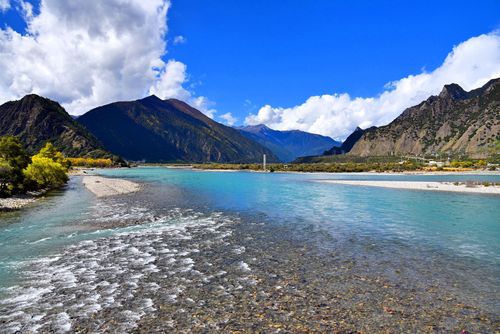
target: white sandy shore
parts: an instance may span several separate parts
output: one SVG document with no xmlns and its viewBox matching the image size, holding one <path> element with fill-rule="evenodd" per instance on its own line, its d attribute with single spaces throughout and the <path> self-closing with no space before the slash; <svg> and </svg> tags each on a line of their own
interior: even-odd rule
<svg viewBox="0 0 500 334">
<path fill-rule="evenodd" d="M 83 185 L 90 191 L 98 197 L 103 197 L 110 196 L 135 192 L 140 190 L 140 185 L 134 182 L 126 180 L 120 179 L 108 178 L 97 176 L 84 176 L 82 180 Z"/>
<path fill-rule="evenodd" d="M 318 182 L 326 183 L 348 185 L 361 186 L 378 187 L 398 189 L 420 190 L 453 192 L 487 194 L 491 194 L 500 195 L 500 186 L 488 186 L 478 185 L 471 187 L 469 187 L 464 184 L 455 185 L 455 184 L 447 182 L 408 181 L 387 181 L 365 180 L 321 180 Z"/>
</svg>

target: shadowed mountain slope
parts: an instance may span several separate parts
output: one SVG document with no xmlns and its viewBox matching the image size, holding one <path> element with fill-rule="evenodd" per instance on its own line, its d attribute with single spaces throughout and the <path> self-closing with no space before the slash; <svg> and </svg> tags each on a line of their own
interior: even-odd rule
<svg viewBox="0 0 500 334">
<path fill-rule="evenodd" d="M 162 100 L 153 95 L 136 101 L 117 102 L 96 108 L 79 117 L 77 120 L 96 136 L 108 150 L 129 160 L 153 162 L 261 162 L 263 153 L 267 155 L 269 161 L 278 161 L 270 150 L 243 136 L 236 130 L 214 121 L 196 109 L 181 101 L 174 99 Z"/>
</svg>

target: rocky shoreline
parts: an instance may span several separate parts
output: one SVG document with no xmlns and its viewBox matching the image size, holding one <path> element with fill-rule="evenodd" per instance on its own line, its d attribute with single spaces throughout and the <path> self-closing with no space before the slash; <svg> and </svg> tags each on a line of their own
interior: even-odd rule
<svg viewBox="0 0 500 334">
<path fill-rule="evenodd" d="M 0 212 L 6 212 L 11 211 L 18 210 L 24 207 L 33 203 L 37 200 L 37 196 L 35 195 L 31 195 L 27 194 L 29 195 L 20 195 L 14 196 L 7 198 L 0 198 Z"/>
</svg>

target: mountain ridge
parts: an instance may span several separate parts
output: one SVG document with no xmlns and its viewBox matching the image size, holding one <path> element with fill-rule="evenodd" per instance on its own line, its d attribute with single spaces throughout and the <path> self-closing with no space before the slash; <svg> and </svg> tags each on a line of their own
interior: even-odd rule
<svg viewBox="0 0 500 334">
<path fill-rule="evenodd" d="M 373 131 L 377 128 L 375 126 L 366 129 L 362 129 L 359 126 L 342 142 L 341 146 L 337 147 L 333 147 L 329 150 L 328 150 L 323 153 L 324 156 L 331 155 L 336 155 L 345 154 L 351 151 L 352 148 L 365 132 L 369 131 Z"/>
<path fill-rule="evenodd" d="M 111 156 L 104 149 L 101 143 L 90 133 L 72 118 L 58 102 L 49 99 L 35 94 L 28 94 L 19 100 L 6 102 L 0 106 L 0 136 L 11 135 L 19 137 L 28 152 L 32 154 L 38 151 L 47 141 L 53 144 L 67 156 L 85 156 L 98 157 Z"/>
<path fill-rule="evenodd" d="M 273 162 L 278 160 L 270 150 L 242 136 L 237 130 L 219 123 L 208 117 L 198 110 L 179 100 L 173 99 L 162 100 L 153 95 L 134 101 L 124 101 L 116 102 L 95 108 L 76 119 L 94 134 L 103 144 L 106 148 L 130 160 L 156 162 L 261 162 L 263 153 L 267 155 L 268 161 Z M 135 139 L 141 138 L 140 142 Z"/>
<path fill-rule="evenodd" d="M 389 124 L 363 134 L 348 154 L 361 156 L 402 154 L 425 155 L 440 153 L 455 155 L 465 155 L 474 158 L 485 158 L 492 154 L 498 154 L 495 148 L 500 140 L 500 79 L 492 79 L 481 87 L 467 92 L 456 84 L 445 85 L 439 95 L 430 97 L 417 105 L 406 109 L 394 120 Z"/>
<path fill-rule="evenodd" d="M 281 131 L 272 129 L 263 124 L 239 127 L 237 129 L 246 137 L 258 142 L 273 151 L 278 158 L 283 162 L 289 162 L 294 160 L 301 156 L 320 154 L 326 149 L 341 144 L 329 137 L 298 130 L 291 130 Z"/>
</svg>

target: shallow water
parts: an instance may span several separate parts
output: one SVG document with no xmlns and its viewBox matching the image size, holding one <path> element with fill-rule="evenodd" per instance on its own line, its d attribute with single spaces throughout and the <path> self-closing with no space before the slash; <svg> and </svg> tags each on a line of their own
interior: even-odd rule
<svg viewBox="0 0 500 334">
<path fill-rule="evenodd" d="M 203 332 L 232 330 L 278 332 L 324 331 L 455 332 L 464 329 L 474 332 L 493 332 L 499 328 L 500 196 L 426 192 L 315 183 L 318 179 L 382 179 L 450 181 L 485 180 L 500 182 L 500 175 L 431 175 L 280 174 L 207 172 L 159 168 L 136 168 L 96 171 L 103 175 L 126 178 L 143 183 L 144 190 L 138 193 L 99 200 L 83 188 L 79 177 L 73 177 L 66 190 L 53 194 L 24 211 L 0 215 L 0 333 L 72 331 L 151 332 L 170 330 Z"/>
</svg>

